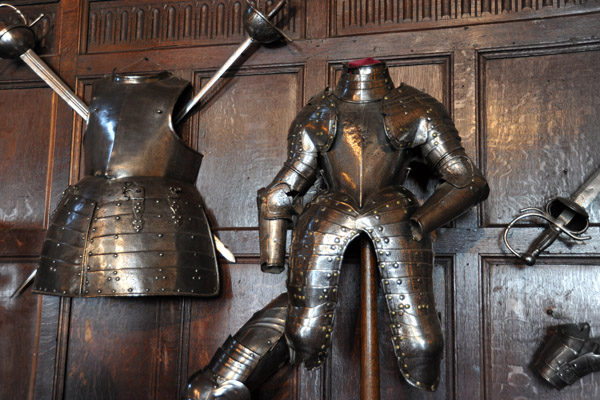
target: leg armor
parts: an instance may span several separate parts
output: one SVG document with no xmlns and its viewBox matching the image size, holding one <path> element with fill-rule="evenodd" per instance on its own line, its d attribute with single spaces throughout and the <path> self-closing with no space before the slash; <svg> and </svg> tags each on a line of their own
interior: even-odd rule
<svg viewBox="0 0 600 400">
<path fill-rule="evenodd" d="M 282 340 L 285 320 L 285 314 L 288 302 L 288 294 L 282 294 L 257 313 L 232 337 L 230 336 L 213 357 L 208 366 L 194 374 L 189 380 L 185 396 L 185 400 L 211 400 L 215 399 L 232 400 L 250 400 L 250 392 L 262 383 L 285 363 L 288 357 L 288 350 L 284 340 Z"/>
<path fill-rule="evenodd" d="M 572 384 L 580 378 L 592 372 L 600 371 L 600 339 L 589 339 L 590 331 L 590 326 L 586 323 L 572 324 L 559 325 L 557 330 L 550 338 L 534 362 L 534 366 L 541 376 L 558 390 Z"/>
<path fill-rule="evenodd" d="M 343 255 L 348 243 L 364 230 L 374 242 L 378 259 L 381 281 L 390 314 L 392 338 L 395 350 L 403 375 L 410 384 L 429 391 L 435 390 L 439 382 L 439 368 L 443 345 L 441 327 L 435 309 L 432 280 L 433 254 L 429 237 L 425 236 L 419 243 L 411 238 L 409 218 L 419 204 L 405 188 L 396 187 L 377 194 L 376 201 L 367 201 L 364 209 L 359 213 L 348 198 L 338 194 L 326 194 L 318 197 L 300 217 L 295 235 L 292 241 L 288 285 L 290 300 L 286 325 L 286 334 L 292 362 L 297 363 L 304 362 L 308 369 L 320 367 L 326 355 L 331 339 L 334 311 L 337 300 L 339 276 Z"/>
<path fill-rule="evenodd" d="M 331 336 L 335 306 L 337 302 L 339 276 L 343 255 L 348 243 L 360 233 L 356 230 L 355 223 L 358 214 L 349 202 L 347 197 L 342 197 L 338 194 L 330 194 L 324 193 L 311 203 L 300 217 L 292 239 L 290 251 L 290 264 L 287 284 L 290 301 L 286 324 L 286 337 L 290 351 L 291 362 L 298 364 L 304 362 L 307 369 L 318 368 L 326 357 L 328 348 L 331 342 Z"/>
<path fill-rule="evenodd" d="M 440 375 L 440 364 L 443 348 L 443 339 L 440 321 L 435 308 L 432 277 L 433 269 L 433 252 L 429 235 L 425 235 L 419 242 L 413 240 L 408 217 L 416 208 L 416 203 L 406 191 L 405 205 L 402 200 L 392 200 L 368 212 L 363 222 L 368 226 L 367 231 L 374 244 L 379 266 L 379 274 L 389 313 L 393 346 L 403 376 L 409 384 L 428 391 L 435 391 L 439 383 Z M 406 219 L 398 221 L 399 216 Z"/>
</svg>

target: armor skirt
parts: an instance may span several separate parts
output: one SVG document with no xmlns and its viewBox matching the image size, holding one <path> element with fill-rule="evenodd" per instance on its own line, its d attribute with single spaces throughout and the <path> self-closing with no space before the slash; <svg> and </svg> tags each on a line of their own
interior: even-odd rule
<svg viewBox="0 0 600 400">
<path fill-rule="evenodd" d="M 379 192 L 366 201 L 363 209 L 358 209 L 347 195 L 331 192 L 321 192 L 307 207 L 300 217 L 291 244 L 289 273 L 287 285 L 290 299 L 286 327 L 286 335 L 293 363 L 303 363 L 310 369 L 319 367 L 325 358 L 331 342 L 335 306 L 338 298 L 338 285 L 343 256 L 348 244 L 362 232 L 366 233 L 373 242 L 377 256 L 379 276 L 385 296 L 390 317 L 392 339 L 396 355 L 403 375 L 410 384 L 426 390 L 435 390 L 439 382 L 439 371 L 443 345 L 440 321 L 435 310 L 432 279 L 433 265 L 433 253 L 430 238 L 426 237 L 418 242 L 412 239 L 409 223 L 409 218 L 418 207 L 418 202 L 406 188 L 399 186 Z"/>
<path fill-rule="evenodd" d="M 34 285 L 34 293 L 89 297 L 130 295 L 187 295 L 213 296 L 219 293 L 219 279 L 212 236 L 198 190 L 192 184 L 171 179 L 156 177 L 134 177 L 117 179 L 89 176 L 67 189 L 52 216 Z"/>
</svg>

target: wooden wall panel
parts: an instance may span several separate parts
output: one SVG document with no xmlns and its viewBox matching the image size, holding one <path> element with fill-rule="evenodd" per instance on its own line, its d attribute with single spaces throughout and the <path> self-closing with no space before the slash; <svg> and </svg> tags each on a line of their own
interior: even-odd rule
<svg viewBox="0 0 600 400">
<path fill-rule="evenodd" d="M 547 329 L 560 324 L 586 322 L 590 323 L 593 337 L 600 333 L 600 295 L 597 288 L 600 283 L 600 266 L 596 258 L 578 259 L 555 258 L 538 262 L 534 268 L 520 268 L 513 262 L 500 259 L 484 259 L 485 278 L 482 285 L 484 292 L 483 318 L 485 325 L 485 359 L 486 399 L 495 400 L 519 398 L 557 400 L 592 399 L 600 397 L 600 383 L 597 375 L 589 375 L 559 392 L 538 377 L 531 364 L 546 337 Z"/>
<path fill-rule="evenodd" d="M 130 399 L 134 398 L 155 399 L 176 398 L 179 390 L 178 381 L 181 333 L 180 326 L 183 298 L 104 298 L 76 299 L 72 300 L 69 337 L 69 347 L 66 362 L 65 398 L 106 399 Z"/>
<path fill-rule="evenodd" d="M 23 281 L 37 266 L 35 261 L 16 260 L 0 260 L 0 355 L 0 374 L 3 389 L 0 393 L 0 398 L 8 398 L 6 390 L 10 389 L 10 394 L 13 398 L 26 399 L 33 388 L 31 384 L 35 378 L 38 344 L 39 322 L 41 307 L 41 298 L 28 292 L 21 297 L 19 302 L 13 301 L 10 297 Z"/>
<path fill-rule="evenodd" d="M 3 139 L 0 148 L 0 185 L 2 192 L 0 199 L 0 227 L 4 229 L 43 229 L 47 210 L 46 201 L 46 189 L 49 164 L 49 144 L 54 133 L 51 129 L 51 124 L 53 101 L 53 95 L 51 89 L 37 86 L 32 87 L 5 88 L 0 90 L 0 108 L 5 110 L 26 109 L 32 102 L 36 103 L 39 111 L 26 116 L 19 113 L 9 112 L 5 113 L 2 119 L 1 134 Z"/>
<path fill-rule="evenodd" d="M 590 46 L 541 49 L 535 53 L 530 50 L 517 52 L 482 54 L 480 71 L 481 91 L 480 107 L 482 111 L 481 132 L 485 156 L 484 167 L 486 176 L 492 188 L 503 188 L 494 191 L 484 206 L 484 224 L 489 225 L 505 225 L 524 207 L 542 207 L 548 200 L 557 195 L 569 197 L 600 164 L 600 153 L 597 146 L 600 121 L 600 83 L 597 65 L 600 65 L 600 46 Z M 593 203 L 590 213 L 592 221 L 600 220 L 600 200 Z"/>
<path fill-rule="evenodd" d="M 282 166 L 285 159 L 287 143 L 287 131 L 302 102 L 302 67 L 290 67 L 287 72 L 281 67 L 278 74 L 271 69 L 244 72 L 224 82 L 221 88 L 195 116 L 195 142 L 198 150 L 205 155 L 199 175 L 198 186 L 210 214 L 212 227 L 257 227 L 256 194 L 258 188 L 268 185 Z"/>
</svg>

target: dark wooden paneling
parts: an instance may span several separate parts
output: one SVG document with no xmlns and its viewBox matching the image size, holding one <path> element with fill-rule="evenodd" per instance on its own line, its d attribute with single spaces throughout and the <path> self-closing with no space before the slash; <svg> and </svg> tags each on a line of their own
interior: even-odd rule
<svg viewBox="0 0 600 400">
<path fill-rule="evenodd" d="M 134 398 L 155 399 L 176 398 L 178 391 L 178 381 L 181 333 L 180 328 L 183 298 L 107 298 L 73 299 L 71 310 L 69 340 L 66 369 L 65 398 L 106 399 L 129 399 Z"/>
<path fill-rule="evenodd" d="M 268 185 L 283 164 L 286 152 L 288 128 L 302 102 L 302 68 L 292 67 L 286 72 L 276 73 L 271 69 L 245 71 L 223 82 L 221 88 L 195 116 L 195 144 L 204 157 L 198 180 L 198 186 L 211 216 L 212 227 L 257 227 L 256 194 L 258 188 Z"/>
<path fill-rule="evenodd" d="M 541 207 L 551 198 L 558 195 L 567 197 L 579 187 L 584 181 L 600 164 L 600 153 L 598 149 L 598 127 L 600 123 L 600 84 L 597 67 L 600 63 L 600 45 L 540 49 L 536 51 L 528 50 L 504 53 L 481 54 L 480 75 L 482 91 L 480 102 L 482 113 L 481 124 L 486 176 L 493 192 L 484 207 L 484 220 L 486 225 L 506 225 L 522 208 L 534 206 Z M 600 201 L 595 201 L 590 210 L 592 222 L 600 219 Z"/>
<path fill-rule="evenodd" d="M 2 187 L 2 196 L 0 196 L 0 229 L 43 229 L 46 213 L 46 196 L 47 174 L 50 166 L 48 160 L 50 143 L 54 134 L 50 127 L 53 110 L 52 97 L 52 91 L 45 87 L 22 87 L 18 88 L 0 88 L 0 108 L 6 110 L 27 110 L 32 102 L 36 104 L 37 112 L 32 112 L 28 115 L 12 112 L 6 112 L 3 117 L 1 126 L 2 144 L 0 148 L 0 187 Z"/>
<path fill-rule="evenodd" d="M 539 350 L 549 327 L 567 323 L 590 322 L 593 337 L 600 333 L 600 311 L 598 307 L 600 296 L 597 289 L 600 282 L 600 266 L 597 259 L 554 259 L 538 262 L 534 268 L 520 268 L 512 262 L 500 259 L 484 259 L 485 278 L 482 285 L 484 292 L 483 319 L 485 323 L 485 352 L 486 398 L 491 400 L 500 399 L 550 399 L 555 400 L 594 399 L 600 397 L 600 386 L 597 375 L 589 375 L 558 392 L 539 377 L 531 365 L 535 353 Z"/>
<path fill-rule="evenodd" d="M 2 382 L 1 398 L 8 398 L 6 390 L 10 390 L 11 398 L 27 399 L 33 389 L 32 383 L 35 379 L 35 374 L 37 358 L 40 309 L 41 309 L 41 297 L 34 295 L 29 291 L 17 298 L 11 299 L 11 295 L 35 268 L 36 263 L 29 261 L 0 260 L 0 354 L 2 355 L 0 363 L 0 375 Z"/>
</svg>

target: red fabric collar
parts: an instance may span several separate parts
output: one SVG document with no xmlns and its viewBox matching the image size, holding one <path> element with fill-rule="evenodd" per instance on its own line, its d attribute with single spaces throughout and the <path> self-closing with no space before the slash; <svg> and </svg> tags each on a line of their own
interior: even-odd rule
<svg viewBox="0 0 600 400">
<path fill-rule="evenodd" d="M 382 62 L 372 57 L 367 57 L 369 58 L 365 58 L 357 60 L 352 61 L 348 63 L 348 66 L 352 68 L 357 67 L 369 65 L 378 64 Z"/>
</svg>

